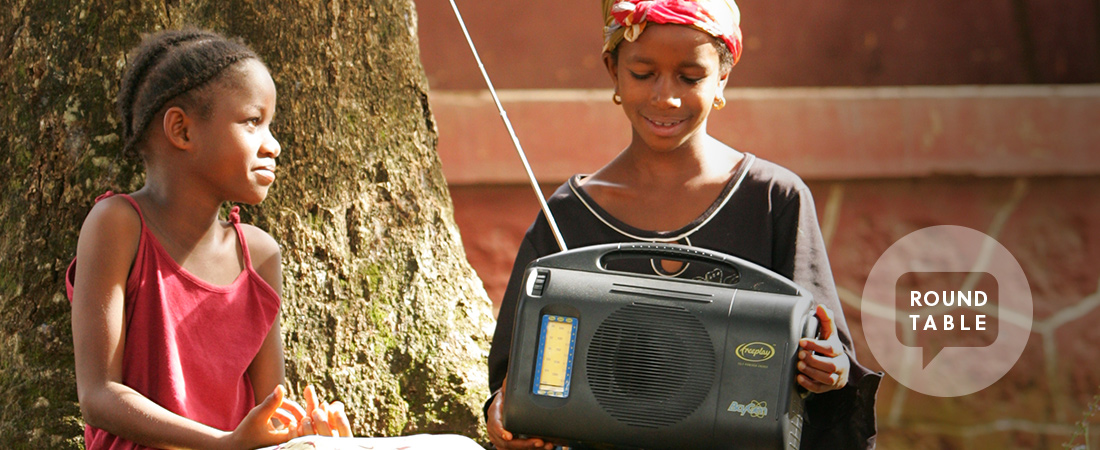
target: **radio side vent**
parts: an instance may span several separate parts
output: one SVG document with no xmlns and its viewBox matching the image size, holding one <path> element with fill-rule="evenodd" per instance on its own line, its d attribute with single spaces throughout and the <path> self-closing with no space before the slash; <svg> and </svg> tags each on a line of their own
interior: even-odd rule
<svg viewBox="0 0 1100 450">
<path fill-rule="evenodd" d="M 599 405 L 612 417 L 631 426 L 647 428 L 660 428 L 675 424 L 693 413 L 707 397 L 716 376 L 716 362 L 714 346 L 702 323 L 684 307 L 633 303 L 614 311 L 598 327 L 593 336 L 586 358 L 587 380 Z"/>
</svg>

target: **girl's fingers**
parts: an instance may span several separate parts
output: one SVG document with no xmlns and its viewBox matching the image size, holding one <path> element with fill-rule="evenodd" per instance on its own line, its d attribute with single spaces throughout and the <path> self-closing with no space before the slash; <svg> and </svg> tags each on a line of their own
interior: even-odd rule
<svg viewBox="0 0 1100 450">
<path fill-rule="evenodd" d="M 822 393 L 828 391 L 827 387 L 819 383 L 815 382 L 805 375 L 799 374 L 797 378 L 798 383 L 809 391 L 816 393 Z"/>
<path fill-rule="evenodd" d="M 303 397 L 305 401 L 305 411 L 307 415 L 312 414 L 313 411 L 318 405 L 316 393 L 312 385 L 308 385 L 305 389 L 303 393 Z"/>
<path fill-rule="evenodd" d="M 834 385 L 838 376 L 832 371 L 823 370 L 810 366 L 804 361 L 800 361 L 798 364 L 798 369 L 802 375 L 808 377 L 816 382 L 831 386 Z"/>
<path fill-rule="evenodd" d="M 264 425 L 263 432 L 267 435 L 262 439 L 282 442 L 288 440 L 293 437 L 293 431 L 289 428 L 275 428 L 272 420 L 278 418 L 281 405 L 284 399 L 285 390 L 282 385 L 278 385 L 269 396 L 249 413 L 245 420 L 258 420 Z"/>
<path fill-rule="evenodd" d="M 803 338 L 799 342 L 800 347 L 807 351 L 815 352 L 821 355 L 832 357 L 839 356 L 841 352 L 839 345 L 833 345 L 832 341 L 826 341 L 814 339 Z"/>
<path fill-rule="evenodd" d="M 499 395 L 490 407 L 490 412 L 487 426 L 490 435 L 495 435 L 499 436 L 506 441 L 510 441 L 512 438 L 511 434 L 503 428 L 502 422 L 500 419 L 500 415 L 502 415 L 501 408 L 499 405 Z"/>
<path fill-rule="evenodd" d="M 288 429 L 292 430 L 297 428 L 298 422 L 294 415 L 287 411 L 284 403 L 283 407 L 278 408 L 275 412 L 273 416 L 282 426 Z"/>
<path fill-rule="evenodd" d="M 839 372 L 840 366 L 839 358 L 831 357 L 826 357 L 818 355 L 810 354 L 804 351 L 800 351 L 798 367 L 800 371 L 806 372 L 803 367 L 811 368 L 828 373 L 834 373 Z"/>
<path fill-rule="evenodd" d="M 282 406 L 283 410 L 284 409 L 295 418 L 296 423 L 300 423 L 302 419 L 306 417 L 307 413 L 300 404 L 288 398 L 284 398 Z"/>
<path fill-rule="evenodd" d="M 323 401 L 319 408 L 321 415 L 329 428 L 331 436 L 336 437 L 340 436 L 338 429 L 336 427 L 335 423 L 332 419 L 333 408 L 332 404 Z"/>
<path fill-rule="evenodd" d="M 344 405 L 338 401 L 330 405 L 329 412 L 330 416 L 329 423 L 341 437 L 352 437 L 352 435 L 350 423 L 344 411 Z"/>
<path fill-rule="evenodd" d="M 816 314 L 819 320 L 819 327 L 821 331 L 821 339 L 825 341 L 837 333 L 836 325 L 833 319 L 832 311 L 823 305 L 818 305 L 816 309 Z"/>
<path fill-rule="evenodd" d="M 298 435 L 301 436 L 311 435 L 315 434 L 312 418 L 308 417 L 304 418 L 299 426 Z"/>
<path fill-rule="evenodd" d="M 332 436 L 332 430 L 327 422 L 328 418 L 327 412 L 322 409 L 324 408 L 316 408 L 312 414 L 313 424 L 316 434 L 323 436 Z"/>
<path fill-rule="evenodd" d="M 281 405 L 284 399 L 284 388 L 279 384 L 268 397 L 264 399 L 264 401 L 256 407 L 259 411 L 258 413 L 265 422 L 269 422 Z"/>
<path fill-rule="evenodd" d="M 295 422 L 294 426 L 287 427 L 285 431 L 287 434 L 285 440 L 290 440 L 296 438 L 300 436 L 299 429 L 300 431 L 300 422 Z"/>
</svg>

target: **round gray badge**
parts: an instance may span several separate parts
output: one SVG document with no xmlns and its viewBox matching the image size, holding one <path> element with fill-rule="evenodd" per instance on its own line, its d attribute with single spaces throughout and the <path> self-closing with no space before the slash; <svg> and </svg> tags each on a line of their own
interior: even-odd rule
<svg viewBox="0 0 1100 450">
<path fill-rule="evenodd" d="M 870 350 L 886 372 L 906 387 L 930 396 L 950 397 L 967 395 L 986 388 L 1004 376 L 1017 362 L 1031 334 L 1033 307 L 1030 287 L 1020 265 L 1005 247 L 988 235 L 966 227 L 946 225 L 926 228 L 910 233 L 889 247 L 872 268 L 865 285 L 861 306 L 862 323 Z M 946 275 L 959 272 L 966 282 L 950 285 L 941 281 L 920 283 L 920 288 L 900 289 L 899 279 L 923 274 Z M 991 276 L 995 281 L 995 289 L 977 289 L 974 279 Z M 929 275 L 930 280 L 943 280 Z"/>
</svg>

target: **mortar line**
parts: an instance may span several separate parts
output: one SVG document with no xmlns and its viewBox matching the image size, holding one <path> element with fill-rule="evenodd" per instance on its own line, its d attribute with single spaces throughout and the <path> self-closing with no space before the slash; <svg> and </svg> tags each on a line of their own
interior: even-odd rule
<svg viewBox="0 0 1100 450">
<path fill-rule="evenodd" d="M 891 409 L 889 419 L 889 423 L 895 426 L 900 424 L 905 405 L 910 391 L 908 387 L 899 382 L 893 396 L 891 403 Z M 914 346 L 915 336 L 913 331 L 903 327 L 902 338 L 907 346 Z M 907 358 L 902 361 L 902 372 L 908 376 L 913 368 L 913 362 L 912 358 Z"/>
<path fill-rule="evenodd" d="M 1100 305 L 1100 285 L 1098 291 L 1074 305 L 1059 311 L 1051 317 L 1036 326 L 1038 333 L 1043 337 L 1044 357 L 1044 366 L 1051 392 L 1055 418 L 1062 423 L 1068 420 L 1068 406 L 1071 402 L 1062 378 L 1058 377 L 1056 335 L 1057 329 L 1075 319 L 1080 318 Z"/>
<path fill-rule="evenodd" d="M 840 209 L 843 203 L 844 187 L 843 183 L 834 183 L 830 188 L 830 193 L 825 205 L 825 209 L 823 213 L 822 228 L 823 241 L 828 249 L 833 239 L 839 221 Z"/>
<path fill-rule="evenodd" d="M 1046 319 L 1037 323 L 1034 327 L 1047 331 L 1052 331 L 1070 322 L 1078 319 L 1100 306 L 1100 286 L 1097 291 L 1084 298 L 1076 304 L 1060 310 Z"/>
<path fill-rule="evenodd" d="M 1048 385 L 1051 390 L 1051 395 L 1054 411 L 1054 416 L 1057 421 L 1064 422 L 1068 419 L 1066 416 L 1066 409 L 1067 395 L 1060 379 L 1057 375 L 1057 348 L 1053 329 L 1052 331 L 1039 333 L 1043 340 L 1042 344 L 1044 355 L 1044 367 L 1048 381 Z"/>
<path fill-rule="evenodd" d="M 987 269 L 995 247 L 999 244 L 996 240 L 1002 232 L 1008 220 L 1028 191 L 1027 178 L 1017 178 L 1014 183 L 1012 194 L 1007 203 L 1002 206 L 994 216 L 986 233 L 991 239 L 983 240 L 982 246 L 971 270 L 961 286 L 962 291 L 972 291 L 981 276 Z"/>
<path fill-rule="evenodd" d="M 920 423 L 908 424 L 906 429 L 929 432 L 941 435 L 948 435 L 962 437 L 975 437 L 987 434 L 1008 431 L 1019 431 L 1037 434 L 1071 436 L 1075 426 L 1060 423 L 1038 422 L 1022 419 L 1000 419 L 980 424 L 962 425 L 947 425 Z"/>
</svg>

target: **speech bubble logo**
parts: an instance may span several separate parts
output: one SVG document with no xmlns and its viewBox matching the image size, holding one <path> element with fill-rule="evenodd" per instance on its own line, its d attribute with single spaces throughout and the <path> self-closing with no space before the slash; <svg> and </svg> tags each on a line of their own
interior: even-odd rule
<svg viewBox="0 0 1100 450">
<path fill-rule="evenodd" d="M 869 348 L 884 370 L 905 387 L 927 395 L 946 397 L 967 395 L 988 387 L 1002 377 L 1016 364 L 1026 345 L 1031 332 L 1033 309 L 1030 287 L 1019 263 L 1004 246 L 988 235 L 966 227 L 946 225 L 925 228 L 906 235 L 888 248 L 873 267 L 866 282 L 860 307 L 863 326 Z M 910 322 L 909 313 L 899 313 L 897 289 L 900 279 L 908 274 L 960 273 L 963 279 L 960 284 L 924 289 L 924 291 L 977 290 L 983 272 L 996 281 L 995 307 L 987 310 L 987 326 L 996 322 L 996 332 L 963 338 L 941 333 L 945 314 L 951 313 L 957 322 L 960 311 L 973 318 L 977 313 L 967 308 L 950 310 L 933 316 L 941 322 L 936 332 L 921 336 L 924 324 L 914 330 L 911 322 L 901 323 L 900 317 Z M 977 342 L 977 345 L 960 345 L 965 342 Z M 918 319 L 927 322 L 926 315 Z"/>
<path fill-rule="evenodd" d="M 994 319 L 999 314 L 996 278 L 985 272 L 908 272 L 899 277 L 895 285 L 896 301 L 896 337 L 905 346 L 922 348 L 922 369 L 926 367 L 943 349 L 951 347 L 985 347 L 994 344 L 999 331 L 999 321 Z M 907 339 L 910 333 L 915 333 L 916 340 Z"/>
</svg>

